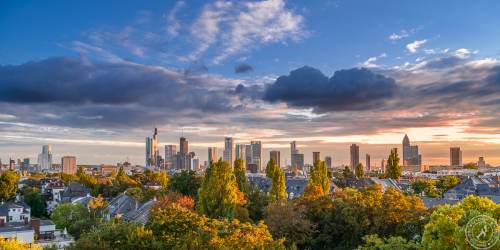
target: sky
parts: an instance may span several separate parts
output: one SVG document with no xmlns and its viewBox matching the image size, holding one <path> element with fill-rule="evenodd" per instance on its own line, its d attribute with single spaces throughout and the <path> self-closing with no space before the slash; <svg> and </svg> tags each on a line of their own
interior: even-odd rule
<svg viewBox="0 0 500 250">
<path fill-rule="evenodd" d="M 295 140 L 309 163 L 314 150 L 333 157 L 334 165 L 349 164 L 349 144 L 359 143 L 361 163 L 369 153 L 373 165 L 378 166 L 392 148 L 400 145 L 405 133 L 419 148 L 425 165 L 449 164 L 449 146 L 461 146 L 465 162 L 475 162 L 482 155 L 488 164 L 500 165 L 500 28 L 500 1 L 364 1 L 357 0 L 293 1 L 274 0 L 262 1 L 0 1 L 0 159 L 5 163 L 11 157 L 15 159 L 29 157 L 33 163 L 44 144 L 52 144 L 55 160 L 64 155 L 76 155 L 79 164 L 113 164 L 125 160 L 144 165 L 145 139 L 158 126 L 160 145 L 177 144 L 180 136 L 185 136 L 202 161 L 206 160 L 208 146 L 217 146 L 222 156 L 223 138 L 232 135 L 238 144 L 261 139 L 267 161 L 269 150 L 281 150 L 283 164 L 290 162 L 289 142 Z"/>
</svg>

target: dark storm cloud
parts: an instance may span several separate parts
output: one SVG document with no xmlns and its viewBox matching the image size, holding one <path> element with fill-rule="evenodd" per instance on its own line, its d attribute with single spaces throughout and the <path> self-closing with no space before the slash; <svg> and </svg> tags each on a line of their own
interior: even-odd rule
<svg viewBox="0 0 500 250">
<path fill-rule="evenodd" d="M 237 65 L 236 65 L 234 69 L 234 72 L 238 74 L 243 73 L 247 73 L 253 71 L 253 67 L 250 65 L 246 63 L 241 63 Z"/>
<path fill-rule="evenodd" d="M 159 106 L 165 109 L 177 110 L 190 108 L 211 111 L 229 110 L 235 107 L 229 98 L 219 91 L 208 90 L 205 85 L 205 79 L 194 76 L 192 77 L 162 68 L 123 63 L 91 63 L 80 58 L 68 57 L 58 57 L 36 62 L 31 62 L 16 66 L 0 66 L 0 101 L 14 103 L 51 103 L 61 105 L 80 105 L 85 104 L 108 105 L 117 105 L 134 104 L 144 106 Z"/>
<path fill-rule="evenodd" d="M 457 56 L 450 56 L 446 57 L 442 57 L 428 62 L 427 61 L 426 68 L 431 69 L 441 69 L 453 67 L 461 64 L 465 61 L 464 59 Z"/>
<path fill-rule="evenodd" d="M 378 107 L 393 97 L 398 90 L 398 86 L 394 80 L 379 74 L 376 74 L 367 69 L 361 68 L 362 69 L 355 68 L 347 70 L 336 71 L 331 78 L 326 77 L 323 73 L 316 69 L 311 67 L 306 66 L 290 72 L 289 76 L 281 76 L 272 84 L 267 89 L 264 96 L 264 100 L 273 102 L 282 101 L 292 106 L 298 107 L 313 108 L 317 112 L 370 109 Z"/>
</svg>

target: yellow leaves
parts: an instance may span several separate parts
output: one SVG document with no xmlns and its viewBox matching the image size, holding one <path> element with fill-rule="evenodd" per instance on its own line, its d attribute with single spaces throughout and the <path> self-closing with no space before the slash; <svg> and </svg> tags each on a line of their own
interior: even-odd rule
<svg viewBox="0 0 500 250">
<path fill-rule="evenodd" d="M 89 208 L 94 209 L 100 209 L 104 208 L 105 204 L 105 199 L 101 196 L 103 195 L 99 195 L 99 196 L 95 198 L 90 200 L 88 204 Z"/>
<path fill-rule="evenodd" d="M 6 239 L 0 236 L 0 249 L 5 250 L 42 250 L 42 247 L 36 244 L 29 244 L 21 242 L 14 238 L 15 239 Z"/>
</svg>

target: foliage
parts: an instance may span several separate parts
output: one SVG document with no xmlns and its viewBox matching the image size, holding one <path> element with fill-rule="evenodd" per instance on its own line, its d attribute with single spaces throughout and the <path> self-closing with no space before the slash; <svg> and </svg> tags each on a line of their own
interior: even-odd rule
<svg viewBox="0 0 500 250">
<path fill-rule="evenodd" d="M 283 170 L 279 167 L 276 166 L 272 167 L 273 165 L 274 160 L 271 160 L 271 169 L 275 169 L 271 176 L 272 183 L 269 192 L 270 199 L 276 202 L 282 201 L 287 199 L 286 187 L 285 176 Z"/>
<path fill-rule="evenodd" d="M 468 164 L 464 164 L 463 168 L 466 169 L 472 169 L 476 170 L 479 169 L 478 165 L 474 163 L 466 163 Z"/>
<path fill-rule="evenodd" d="M 198 193 L 198 211 L 206 215 L 211 218 L 234 218 L 236 207 L 238 205 L 242 205 L 245 203 L 244 196 L 238 189 L 235 176 L 232 172 L 230 164 L 219 159 L 219 162 L 214 163 L 206 170 L 202 185 Z"/>
<path fill-rule="evenodd" d="M 362 238 L 365 243 L 357 248 L 359 250 L 395 250 L 393 249 L 400 250 L 415 250 L 419 249 L 419 245 L 416 241 L 408 240 L 400 236 L 394 236 L 387 238 L 381 238 L 375 234 L 367 235 Z"/>
<path fill-rule="evenodd" d="M 320 186 L 321 187 L 324 194 L 329 194 L 330 190 L 330 181 L 328 175 L 328 171 L 326 165 L 324 161 L 319 161 L 319 160 L 315 162 L 309 174 L 309 180 L 308 185 L 311 184 L 315 184 Z"/>
<path fill-rule="evenodd" d="M 413 188 L 414 193 L 419 195 L 423 193 L 425 193 L 425 195 L 429 197 L 434 198 L 439 196 L 439 192 L 436 190 L 435 181 L 431 180 L 417 180 L 411 184 L 412 190 Z"/>
<path fill-rule="evenodd" d="M 451 189 L 460 183 L 460 179 L 458 177 L 454 176 L 447 176 L 440 178 L 436 185 L 437 188 L 439 189 L 441 193 L 443 193 Z"/>
<path fill-rule="evenodd" d="M 343 171 L 342 174 L 344 178 L 351 178 L 354 176 L 354 172 L 353 174 L 351 170 L 348 166 L 345 166 Z"/>
<path fill-rule="evenodd" d="M 174 203 L 168 206 L 162 207 L 157 207 L 152 212 L 146 225 L 146 228 L 151 229 L 158 240 L 163 242 L 166 249 L 283 249 L 282 241 L 274 241 L 265 224 L 261 223 L 254 225 L 247 223 L 241 223 L 237 220 L 215 219 L 209 219 L 203 215 L 199 215 Z M 214 164 L 220 164 L 220 161 Z"/>
<path fill-rule="evenodd" d="M 90 220 L 90 214 L 86 207 L 81 204 L 62 203 L 58 205 L 54 210 L 51 215 L 51 219 L 55 224 L 57 229 L 63 230 L 66 228 L 69 234 L 77 238 L 84 232 L 89 230 L 96 225 L 95 221 Z"/>
<path fill-rule="evenodd" d="M 269 204 L 269 200 L 270 200 L 266 193 L 260 191 L 256 186 L 252 185 L 253 186 L 250 186 L 249 192 L 247 195 L 247 202 L 246 207 L 249 213 L 249 217 L 255 222 L 257 222 L 263 219 L 264 210 L 267 205 Z"/>
<path fill-rule="evenodd" d="M 398 180 L 402 174 L 402 169 L 400 165 L 399 164 L 400 159 L 396 150 L 391 150 L 391 152 L 388 158 L 387 162 L 386 173 L 386 177 L 389 178 L 393 179 Z"/>
<path fill-rule="evenodd" d="M 275 172 L 276 167 L 277 168 L 276 162 L 272 157 L 268 162 L 266 166 L 265 172 L 267 177 L 270 178 L 272 178 Z"/>
<path fill-rule="evenodd" d="M 142 226 L 128 222 L 116 222 L 112 221 L 100 225 L 96 228 L 84 234 L 70 247 L 67 249 L 86 249 L 93 250 L 122 249 L 126 250 L 149 249 L 163 249 L 162 242 L 156 241 L 151 230 L 146 229 Z"/>
<path fill-rule="evenodd" d="M 35 217 L 42 218 L 46 217 L 47 215 L 46 211 L 47 205 L 40 192 L 38 189 L 35 189 L 30 192 L 25 194 L 23 198 L 24 202 L 31 207 L 31 215 Z"/>
<path fill-rule="evenodd" d="M 285 245 L 288 247 L 296 246 L 302 248 L 311 241 L 313 230 L 313 223 L 305 217 L 305 207 L 301 205 L 288 202 L 284 202 L 280 204 L 276 203 L 270 204 L 266 209 L 265 218 L 265 222 L 268 226 L 271 233 L 275 239 L 284 238 L 285 240 Z"/>
<path fill-rule="evenodd" d="M 175 173 L 171 178 L 169 184 L 169 190 L 173 192 L 181 193 L 181 194 L 190 196 L 196 199 L 198 193 L 198 189 L 200 188 L 203 178 L 195 175 L 197 174 L 193 171 L 183 171 L 180 173 Z"/>
<path fill-rule="evenodd" d="M 5 250 L 42 250 L 42 247 L 37 244 L 30 244 L 21 242 L 14 238 L 15 239 L 6 239 L 1 236 L 0 237 L 0 249 Z"/>
<path fill-rule="evenodd" d="M 498 222 L 500 218 L 500 205 L 495 203 L 488 198 L 483 198 L 475 196 L 468 196 L 460 202 L 452 206 L 446 205 L 440 207 L 432 213 L 429 223 L 425 225 L 424 232 L 422 239 L 422 246 L 426 249 L 473 249 L 468 244 L 465 238 L 465 228 L 470 219 L 479 215 L 486 215 L 491 217 Z M 500 247 L 500 241 L 495 246 L 498 250 Z"/>
<path fill-rule="evenodd" d="M 16 172 L 8 170 L 10 171 L 8 171 L 3 172 L 0 176 L 0 199 L 1 201 L 5 201 L 9 200 L 15 196 L 18 188 L 17 184 L 18 184 L 20 177 Z"/>
<path fill-rule="evenodd" d="M 356 177 L 360 179 L 364 177 L 364 165 L 363 167 L 362 163 L 360 163 L 356 166 L 355 173 Z"/>
<path fill-rule="evenodd" d="M 183 195 L 179 193 L 172 192 L 158 200 L 156 204 L 155 203 L 155 208 L 157 207 L 162 208 L 160 207 L 165 207 L 175 203 L 184 208 L 194 211 L 195 205 L 194 200 L 189 196 Z"/>
<path fill-rule="evenodd" d="M 245 170 L 244 161 L 241 159 L 236 159 L 234 163 L 234 174 L 236 178 L 238 189 L 245 194 L 247 194 L 249 190 L 248 182 L 246 177 L 245 174 Z"/>
<path fill-rule="evenodd" d="M 60 177 L 63 182 L 67 185 L 72 182 L 80 180 L 79 179 L 79 177 L 75 175 L 63 173 L 60 173 Z"/>
</svg>

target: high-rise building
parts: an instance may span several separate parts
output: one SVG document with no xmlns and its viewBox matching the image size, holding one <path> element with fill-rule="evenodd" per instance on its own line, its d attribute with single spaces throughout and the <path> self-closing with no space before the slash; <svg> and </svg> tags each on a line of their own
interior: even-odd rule
<svg viewBox="0 0 500 250">
<path fill-rule="evenodd" d="M 159 157 L 160 159 L 158 144 L 158 131 L 156 127 L 154 130 L 153 137 L 146 137 L 146 167 L 159 167 Z"/>
<path fill-rule="evenodd" d="M 231 137 L 225 137 L 224 143 L 223 160 L 229 163 L 231 167 L 233 167 L 234 161 L 234 153 L 233 138 Z"/>
<path fill-rule="evenodd" d="M 326 165 L 328 169 L 332 169 L 332 163 L 333 165 L 332 161 L 332 157 L 330 156 L 326 156 L 325 159 L 325 165 Z"/>
<path fill-rule="evenodd" d="M 77 170 L 76 157 L 74 156 L 63 156 L 61 160 L 62 172 L 66 174 L 76 174 Z"/>
<path fill-rule="evenodd" d="M 366 171 L 369 172 L 371 171 L 371 158 L 369 154 L 366 154 L 366 161 L 365 168 L 366 166 Z"/>
<path fill-rule="evenodd" d="M 463 166 L 462 165 L 462 152 L 460 148 L 461 147 L 450 147 L 450 166 L 455 167 Z"/>
<path fill-rule="evenodd" d="M 352 144 L 350 147 L 350 166 L 353 173 L 356 167 L 359 163 L 359 146 L 355 144 Z"/>
<path fill-rule="evenodd" d="M 258 172 L 262 172 L 263 170 L 262 164 L 263 166 L 262 159 L 262 145 L 261 141 L 251 141 L 250 146 L 251 144 L 252 160 L 251 158 L 252 163 L 257 165 Z"/>
<path fill-rule="evenodd" d="M 181 137 L 179 141 L 179 151 L 176 156 L 176 164 L 175 168 L 177 169 L 184 170 L 190 170 L 191 168 L 191 160 L 194 156 L 194 152 L 189 152 L 188 140 L 186 138 L 182 137 Z"/>
<path fill-rule="evenodd" d="M 208 165 L 206 166 L 211 166 L 212 161 L 213 162 L 216 162 L 218 160 L 217 149 L 216 147 L 208 147 L 208 156 L 207 163 Z"/>
<path fill-rule="evenodd" d="M 28 171 L 30 167 L 30 158 L 24 158 L 21 166 L 21 170 L 24 171 Z"/>
<path fill-rule="evenodd" d="M 180 140 L 180 144 L 179 151 L 180 153 L 186 155 L 184 154 L 188 154 L 189 150 L 189 144 L 187 139 L 183 137 L 181 137 Z"/>
<path fill-rule="evenodd" d="M 320 152 L 313 152 L 313 165 L 316 161 L 320 161 L 321 160 L 320 156 Z"/>
<path fill-rule="evenodd" d="M 299 153 L 296 145 L 296 141 L 292 141 L 290 144 L 291 148 L 291 154 L 295 154 Z"/>
<path fill-rule="evenodd" d="M 192 158 L 191 161 L 191 169 L 189 170 L 196 171 L 200 168 L 198 167 L 200 167 L 199 160 L 198 158 Z"/>
<path fill-rule="evenodd" d="M 249 164 L 252 164 L 252 145 L 250 144 L 246 144 L 245 147 L 245 163 L 247 171 L 250 171 Z"/>
<path fill-rule="evenodd" d="M 276 166 L 281 167 L 280 151 L 270 151 L 270 159 L 274 159 L 275 163 L 276 161 Z"/>
<path fill-rule="evenodd" d="M 479 157 L 477 164 L 478 167 L 480 168 L 484 168 L 486 167 L 486 163 L 484 159 L 484 157 L 480 156 L 482 157 Z"/>
<path fill-rule="evenodd" d="M 403 158 L 403 166 L 420 166 L 421 164 L 421 155 L 419 155 L 418 145 L 411 145 L 410 142 L 409 138 L 405 133 L 405 135 L 402 142 Z"/>
<path fill-rule="evenodd" d="M 241 160 L 246 161 L 246 155 L 245 153 L 246 149 L 246 145 L 244 144 L 236 144 L 235 147 L 235 160 L 239 159 L 243 159 Z"/>
<path fill-rule="evenodd" d="M 42 151 L 41 154 L 38 155 L 38 171 L 46 171 L 52 168 L 52 149 L 51 145 L 45 145 L 42 147 Z"/>
<path fill-rule="evenodd" d="M 296 144 L 296 141 L 292 141 L 290 144 L 291 150 L 291 165 L 292 169 L 303 169 L 304 165 L 304 155 L 299 153 L 299 151 Z"/>
<path fill-rule="evenodd" d="M 177 146 L 175 145 L 165 145 L 165 168 L 169 169 L 174 168 L 175 163 L 175 159 L 177 152 Z"/>
<path fill-rule="evenodd" d="M 381 161 L 381 172 L 384 173 L 385 173 L 385 161 L 383 158 Z"/>
<path fill-rule="evenodd" d="M 9 170 L 14 171 L 16 170 L 16 163 L 14 159 L 10 159 L 9 162 Z"/>
</svg>

